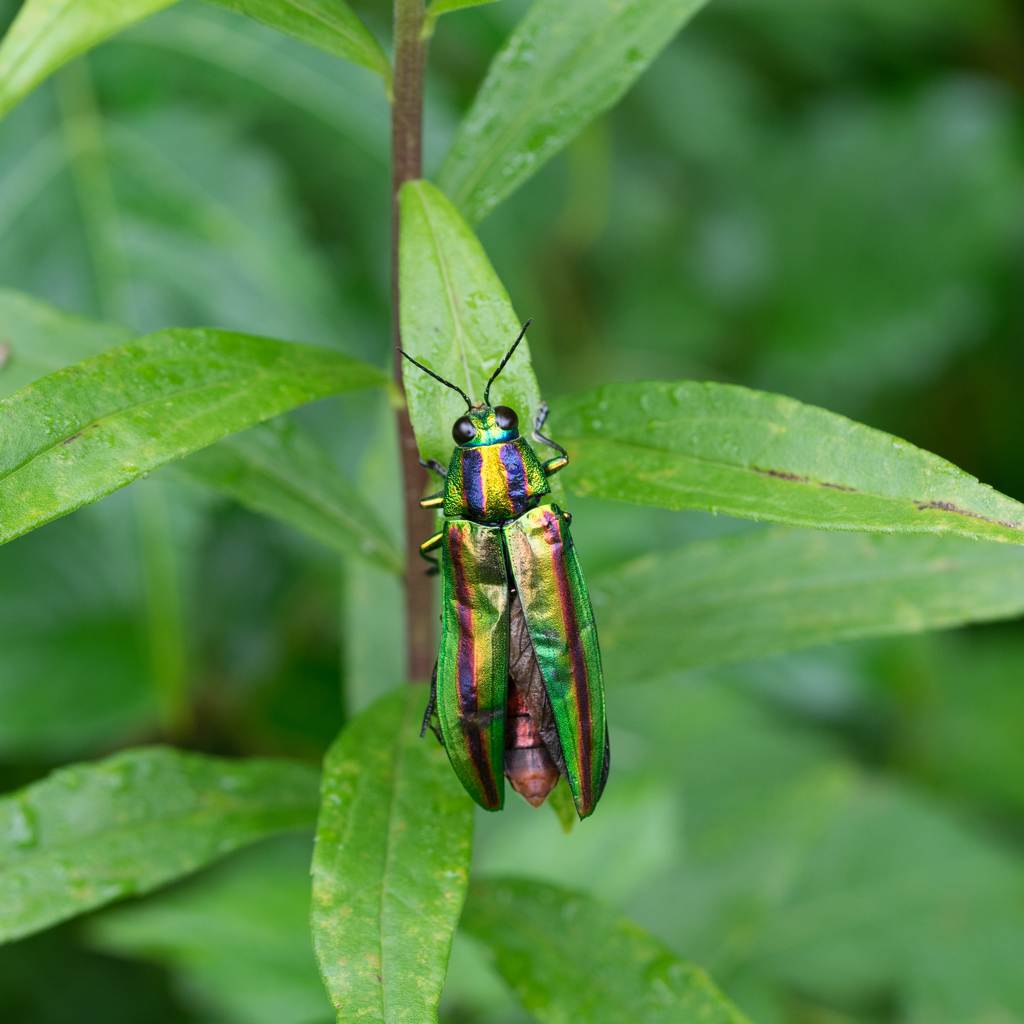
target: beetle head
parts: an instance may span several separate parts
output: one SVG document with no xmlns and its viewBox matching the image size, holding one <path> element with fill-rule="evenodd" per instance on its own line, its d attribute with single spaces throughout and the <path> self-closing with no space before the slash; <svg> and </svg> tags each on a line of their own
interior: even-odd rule
<svg viewBox="0 0 1024 1024">
<path fill-rule="evenodd" d="M 513 440 L 519 437 L 517 414 L 510 407 L 479 404 L 471 407 L 467 413 L 455 421 L 451 432 L 456 444 L 463 449 L 501 443 Z"/>
</svg>

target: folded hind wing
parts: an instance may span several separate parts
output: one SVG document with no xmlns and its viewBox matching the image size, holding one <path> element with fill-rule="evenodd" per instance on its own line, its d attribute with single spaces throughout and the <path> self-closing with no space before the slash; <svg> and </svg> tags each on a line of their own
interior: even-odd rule
<svg viewBox="0 0 1024 1024">
<path fill-rule="evenodd" d="M 530 511 L 503 527 L 513 575 L 557 725 L 568 778 L 580 818 L 591 814 L 602 792 L 607 773 L 607 733 L 601 664 L 596 630 L 587 590 L 568 528 L 568 517 L 553 505 L 544 505 Z"/>
<path fill-rule="evenodd" d="M 438 713 L 445 745 L 454 770 L 471 796 L 485 809 L 498 810 L 503 806 L 504 780 L 505 711 L 507 695 L 509 628 L 508 583 L 500 529 L 462 520 L 449 520 L 444 525 L 442 545 L 442 634 L 437 677 Z"/>
</svg>

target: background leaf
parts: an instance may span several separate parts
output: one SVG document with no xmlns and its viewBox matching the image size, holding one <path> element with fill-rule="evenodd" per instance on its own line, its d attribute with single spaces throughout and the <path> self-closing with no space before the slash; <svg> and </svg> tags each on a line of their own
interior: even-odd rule
<svg viewBox="0 0 1024 1024">
<path fill-rule="evenodd" d="M 461 926 L 490 947 L 499 970 L 534 1016 L 544 1024 L 567 1024 L 571 1021 L 616 1024 L 698 1020 L 724 1024 L 744 1024 L 746 1018 L 724 998 L 703 971 L 676 958 L 660 941 L 590 898 L 531 881 L 512 879 L 474 881 Z"/>
<path fill-rule="evenodd" d="M 0 45 L 0 116 L 6 113 L 53 72 L 74 57 L 85 52 L 129 26 L 170 6 L 176 0 L 27 0 Z M 318 0 L 301 8 L 288 0 L 225 0 L 217 5 L 241 13 L 335 55 L 367 67 L 381 75 L 390 89 L 390 66 L 378 43 L 343 0 L 328 4 Z"/>
<path fill-rule="evenodd" d="M 437 183 L 470 222 L 477 222 L 569 142 L 593 118 L 614 104 L 701 5 L 703 0 L 593 0 L 582 5 L 571 0 L 537 0 L 496 57 L 438 173 Z"/>
<path fill-rule="evenodd" d="M 363 66 L 381 75 L 390 94 L 392 72 L 390 63 L 377 40 L 343 0 L 253 0 L 209 0 L 218 6 L 244 15 L 306 43 L 341 58 Z"/>
<path fill-rule="evenodd" d="M 772 529 L 752 531 L 740 536 L 700 542 L 646 556 L 591 579 L 590 590 L 598 621 L 607 681 L 638 679 L 685 668 L 739 661 L 767 654 L 854 639 L 947 628 L 965 623 L 1015 617 L 1024 611 L 1024 551 L 951 538 L 875 537 Z"/>
<path fill-rule="evenodd" d="M 13 426 L 0 468 L 0 495 L 6 504 L 0 539 L 8 540 L 108 493 L 149 470 L 290 407 L 336 392 L 374 386 L 385 379 L 374 368 L 328 350 L 214 331 L 176 330 L 151 336 L 52 374 L 0 403 L 0 414 Z M 49 410 L 59 407 L 62 416 L 56 421 Z"/>
<path fill-rule="evenodd" d="M 242 1024 L 316 1024 L 335 1019 L 317 970 L 309 933 L 310 863 L 312 844 L 306 836 L 290 836 L 262 842 L 193 878 L 139 901 L 108 910 L 85 926 L 89 946 L 125 957 L 133 957 L 169 966 L 184 1002 L 202 1016 Z"/>
<path fill-rule="evenodd" d="M 437 18 L 443 14 L 487 3 L 495 2 L 495 0 L 431 0 L 426 9 L 421 36 L 425 38 L 430 36 L 433 32 Z"/>
<path fill-rule="evenodd" d="M 401 559 L 375 512 L 339 472 L 329 457 L 305 431 L 289 420 L 281 420 L 271 424 L 263 424 L 194 453 L 171 471 L 229 496 L 252 509 L 281 520 L 342 553 L 375 560 L 390 572 L 400 572 Z M 11 351 L 0 371 L 0 398 L 46 374 L 130 340 L 131 332 L 116 325 L 67 315 L 31 297 L 10 289 L 0 291 L 0 331 Z"/>
<path fill-rule="evenodd" d="M 80 361 L 131 340 L 132 331 L 117 325 L 89 320 L 62 312 L 26 294 L 10 289 L 0 289 L 0 344 L 7 346 L 5 359 L 0 367 L 0 398 L 5 397 L 41 377 L 72 363 Z"/>
<path fill-rule="evenodd" d="M 408 354 L 458 386 L 475 402 L 482 402 L 485 384 L 521 330 L 509 298 L 475 236 L 449 201 L 431 183 L 407 182 L 401 192 L 401 253 L 400 260 L 402 344 Z M 403 377 L 410 414 L 423 458 L 435 458 L 447 466 L 453 447 L 451 425 L 466 409 L 461 397 L 406 362 Z M 515 408 L 525 429 L 539 408 L 541 396 L 530 364 L 528 344 L 525 338 L 493 387 L 492 400 Z"/>
<path fill-rule="evenodd" d="M 802 527 L 879 532 L 941 533 L 1014 543 L 1024 543 L 1024 506 L 990 488 L 943 459 L 892 436 L 821 409 L 787 398 L 715 382 L 610 384 L 556 403 L 551 426 L 554 435 L 578 461 L 567 479 L 578 493 L 679 508 L 694 508 Z"/>
<path fill-rule="evenodd" d="M 132 0 L 126 3 L 121 0 L 30 0 L 22 6 L 0 45 L 0 116 L 6 113 L 53 72 L 72 58 L 86 51 L 129 25 L 169 6 L 175 0 Z"/>
<path fill-rule="evenodd" d="M 313 864 L 313 938 L 322 976 L 340 1020 L 358 1016 L 381 1021 L 426 1021 L 433 1016 L 441 991 L 453 933 L 462 908 L 472 846 L 473 806 L 452 771 L 442 747 L 419 737 L 426 688 L 406 686 L 372 705 L 347 727 L 329 753 L 325 764 L 322 807 Z"/>
<path fill-rule="evenodd" d="M 145 892 L 183 875 L 247 843 L 279 831 L 309 825 L 316 808 L 316 773 L 301 764 L 266 760 L 232 761 L 156 747 L 124 751 L 98 763 L 71 766 L 0 801 L 0 940 L 23 936 L 85 911 L 134 893 Z"/>
<path fill-rule="evenodd" d="M 359 494 L 357 490 L 342 477 L 324 451 L 299 427 L 285 418 L 257 426 L 190 455 L 172 470 L 229 496 L 252 509 L 288 523 L 340 553 L 367 559 L 392 573 L 401 573 L 402 560 L 376 512 Z"/>
</svg>

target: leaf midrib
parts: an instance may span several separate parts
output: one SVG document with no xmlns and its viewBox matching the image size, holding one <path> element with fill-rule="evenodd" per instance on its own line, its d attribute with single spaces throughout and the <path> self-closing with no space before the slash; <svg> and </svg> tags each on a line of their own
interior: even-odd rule
<svg viewBox="0 0 1024 1024">
<path fill-rule="evenodd" d="M 456 331 L 455 343 L 462 362 L 466 380 L 466 392 L 473 398 L 474 393 L 465 341 L 465 332 L 456 299 L 446 256 L 438 238 L 438 232 L 431 214 L 431 206 L 424 198 L 421 186 L 415 185 L 416 190 L 430 233 L 431 241 L 442 277 L 446 297 Z"/>
</svg>

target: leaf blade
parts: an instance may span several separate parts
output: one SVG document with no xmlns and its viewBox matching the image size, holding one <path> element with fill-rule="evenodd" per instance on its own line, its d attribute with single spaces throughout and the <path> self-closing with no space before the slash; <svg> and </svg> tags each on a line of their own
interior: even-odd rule
<svg viewBox="0 0 1024 1024">
<path fill-rule="evenodd" d="M 685 545 L 675 550 L 648 555 L 592 579 L 590 587 L 609 681 L 637 679 L 683 669 L 740 661 L 768 654 L 874 636 L 894 635 L 1012 617 L 1024 613 L 1024 552 L 1009 546 L 980 544 L 958 538 L 881 536 L 797 531 L 778 528 Z"/>
<path fill-rule="evenodd" d="M 432 1020 L 444 977 L 452 935 L 457 923 L 467 883 L 472 840 L 472 804 L 455 777 L 442 748 L 418 737 L 426 688 L 407 686 L 379 700 L 345 729 L 325 759 L 322 807 L 313 862 L 312 927 L 321 974 L 340 1019 L 360 1018 L 390 1022 Z"/>
<path fill-rule="evenodd" d="M 542 883 L 518 879 L 491 879 L 473 882 L 461 926 L 491 948 L 499 971 L 516 991 L 526 1008 L 544 1024 L 568 1024 L 572 1022 L 611 1024 L 654 1024 L 693 1020 L 717 1024 L 745 1024 L 746 1019 L 718 990 L 702 970 L 679 959 L 651 935 L 589 897 Z"/>
<path fill-rule="evenodd" d="M 26 0 L 0 45 L 0 118 L 59 67 L 126 28 L 174 4 L 174 0 Z M 392 68 L 378 42 L 343 0 L 306 0 L 301 4 L 293 0 L 209 0 L 216 5 L 240 13 L 334 55 L 369 68 L 381 75 L 390 92 Z"/>
<path fill-rule="evenodd" d="M 679 509 L 692 508 L 804 528 L 896 533 L 952 534 L 969 538 L 1024 543 L 1024 506 L 976 480 L 947 461 L 888 434 L 792 399 L 731 385 L 683 381 L 610 384 L 552 403 L 552 430 L 577 462 L 567 470 L 568 485 L 577 493 Z"/>
<path fill-rule="evenodd" d="M 291 525 L 343 555 L 364 558 L 394 574 L 402 573 L 403 560 L 374 509 L 362 498 L 355 486 L 343 477 L 320 446 L 294 422 L 286 419 L 257 425 L 240 434 L 228 437 L 185 458 L 174 466 L 173 471 L 227 495 L 254 510 Z"/>
<path fill-rule="evenodd" d="M 59 67 L 130 25 L 171 5 L 176 0 L 131 0 L 130 4 L 118 0 L 28 0 L 21 8 L 0 44 L 0 118 Z"/>
<path fill-rule="evenodd" d="M 406 182 L 401 191 L 401 245 L 400 249 L 401 323 L 403 346 L 410 355 L 463 389 L 475 401 L 482 401 L 484 385 L 521 330 L 508 296 L 475 235 L 443 194 L 427 181 Z M 452 422 L 466 411 L 463 399 L 416 368 L 405 363 L 403 377 L 411 417 L 423 457 L 434 458 L 446 466 L 454 446 L 451 435 Z M 525 338 L 493 387 L 495 399 L 516 409 L 525 427 L 540 406 L 539 388 L 529 360 L 528 342 Z"/>
<path fill-rule="evenodd" d="M 18 938 L 122 897 L 151 890 L 264 836 L 312 824 L 316 805 L 316 773 L 308 767 L 291 762 L 256 759 L 237 761 L 157 747 L 124 751 L 102 761 L 64 768 L 16 793 L 0 799 L 0 942 Z"/>
<path fill-rule="evenodd" d="M 94 500 L 163 464 L 302 403 L 334 393 L 383 384 L 386 378 L 376 369 L 330 350 L 217 331 L 176 329 L 151 335 L 53 373 L 0 402 L 0 417 L 8 426 L 8 442 L 0 458 L 0 500 L 5 510 L 0 526 L 0 544 Z"/>
<path fill-rule="evenodd" d="M 703 0 L 592 0 L 584 5 L 571 0 L 536 0 L 495 59 L 437 175 L 438 185 L 472 224 L 480 220 L 573 138 L 592 119 L 615 103 L 689 18 L 702 6 Z"/>
<path fill-rule="evenodd" d="M 390 96 L 392 79 L 392 68 L 380 44 L 344 0 L 252 0 L 207 0 L 216 6 L 241 14 L 340 58 L 365 67 L 381 76 Z"/>
</svg>

